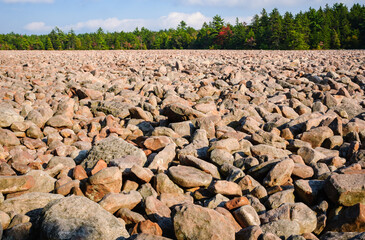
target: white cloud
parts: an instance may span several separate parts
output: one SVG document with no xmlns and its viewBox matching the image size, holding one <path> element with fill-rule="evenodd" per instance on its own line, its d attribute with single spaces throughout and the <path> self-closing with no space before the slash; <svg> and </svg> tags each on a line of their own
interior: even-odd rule
<svg viewBox="0 0 365 240">
<path fill-rule="evenodd" d="M 7 3 L 52 3 L 55 1 L 53 0 L 2 0 L 2 2 Z"/>
<path fill-rule="evenodd" d="M 32 32 L 44 32 L 49 31 L 53 28 L 52 26 L 48 26 L 43 22 L 32 22 L 28 24 L 23 28 L 25 29 Z"/>
<path fill-rule="evenodd" d="M 190 26 L 194 28 L 200 28 L 204 22 L 207 22 L 211 20 L 211 18 L 204 16 L 201 12 L 197 12 L 190 14 L 178 12 L 173 12 L 168 15 L 169 16 L 164 16 L 159 19 L 159 25 L 163 28 L 176 28 L 178 25 L 182 20 L 186 22 L 188 26 Z"/>
<path fill-rule="evenodd" d="M 68 25 L 63 27 L 61 27 L 61 29 L 66 30 L 70 30 L 72 29 L 76 31 L 83 30 L 89 30 L 93 31 L 99 28 L 100 26 L 103 30 L 110 31 L 132 31 L 137 27 L 144 27 L 147 22 L 146 20 L 142 19 L 123 19 L 113 18 L 110 18 L 106 19 L 94 19 L 83 22 L 79 22 L 75 24 Z"/>
<path fill-rule="evenodd" d="M 133 31 L 136 27 L 140 28 L 144 27 L 151 30 L 158 30 L 163 29 L 176 28 L 182 20 L 186 22 L 188 26 L 190 26 L 196 29 L 200 29 L 204 22 L 208 22 L 212 20 L 212 18 L 206 16 L 199 12 L 192 13 L 172 12 L 167 15 L 168 16 L 163 16 L 156 19 L 120 19 L 116 18 L 98 19 L 94 19 L 73 24 L 63 26 L 59 26 L 59 28 L 66 32 L 72 29 L 78 32 L 85 32 L 96 31 L 100 26 L 103 30 L 112 32 L 115 31 Z M 23 28 L 31 32 L 35 32 L 39 33 L 41 32 L 46 33 L 52 30 L 56 26 L 49 26 L 43 22 L 33 22 L 28 24 Z M 223 17 L 225 21 L 235 25 L 236 17 Z M 239 17 L 240 22 L 251 23 L 251 17 Z"/>
<path fill-rule="evenodd" d="M 163 16 L 157 19 L 121 19 L 115 18 L 101 19 L 97 19 L 89 20 L 84 22 L 80 22 L 62 27 L 60 29 L 68 30 L 72 29 L 76 31 L 81 30 L 95 30 L 100 27 L 107 31 L 133 31 L 137 26 L 138 28 L 145 27 L 154 30 L 173 28 L 176 28 L 182 20 L 186 22 L 188 26 L 191 26 L 195 28 L 200 28 L 205 21 L 209 21 L 211 19 L 205 16 L 199 12 L 192 13 L 171 12 L 167 16 Z"/>
</svg>

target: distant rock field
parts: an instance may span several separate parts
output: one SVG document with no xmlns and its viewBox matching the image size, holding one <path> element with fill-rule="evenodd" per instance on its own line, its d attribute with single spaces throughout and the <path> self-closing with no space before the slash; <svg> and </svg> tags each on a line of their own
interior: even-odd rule
<svg viewBox="0 0 365 240">
<path fill-rule="evenodd" d="M 147 240 L 175 239 L 180 240 L 317 240 L 361 240 L 365 239 L 365 51 L 222 51 L 158 50 L 152 51 L 0 51 L 0 239 L 13 240 L 61 240 L 65 239 L 90 240 L 120 240 L 124 239 Z"/>
</svg>

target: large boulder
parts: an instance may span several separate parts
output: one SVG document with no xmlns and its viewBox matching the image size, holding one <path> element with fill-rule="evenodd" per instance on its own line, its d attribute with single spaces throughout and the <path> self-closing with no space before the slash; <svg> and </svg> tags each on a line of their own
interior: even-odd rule
<svg viewBox="0 0 365 240">
<path fill-rule="evenodd" d="M 31 193 L 27 193 L 17 197 L 6 199 L 0 206 L 0 210 L 5 212 L 9 212 L 13 211 L 19 214 L 25 214 L 31 217 L 31 220 L 36 220 L 39 215 L 44 207 L 51 201 L 63 198 L 63 196 L 58 194 L 45 193 L 37 192 L 33 192 Z"/>
<path fill-rule="evenodd" d="M 178 240 L 186 239 L 213 240 L 231 240 L 235 239 L 235 226 L 223 215 L 214 210 L 191 204 L 185 204 L 175 208 L 175 212 L 173 216 L 175 235 Z"/>
<path fill-rule="evenodd" d="M 81 164 L 85 169 L 89 169 L 93 168 L 96 163 L 101 159 L 108 163 L 111 161 L 109 160 L 120 158 L 131 155 L 140 158 L 144 163 L 147 159 L 145 153 L 140 149 L 127 142 L 120 138 L 116 137 L 109 137 L 102 140 L 95 145 L 93 147 L 90 151 L 87 157 Z"/>
<path fill-rule="evenodd" d="M 128 238 L 129 235 L 125 228 L 125 225 L 113 215 L 105 210 L 98 204 L 84 197 L 76 196 L 72 196 L 50 202 L 43 210 L 40 219 L 40 233 L 41 239 L 86 239 L 90 240 L 97 239 L 119 239 Z"/>
<path fill-rule="evenodd" d="M 325 186 L 325 190 L 328 196 L 333 202 L 338 203 L 345 206 L 352 206 L 358 203 L 365 204 L 365 174 L 334 174 L 329 177 L 326 182 Z"/>
</svg>

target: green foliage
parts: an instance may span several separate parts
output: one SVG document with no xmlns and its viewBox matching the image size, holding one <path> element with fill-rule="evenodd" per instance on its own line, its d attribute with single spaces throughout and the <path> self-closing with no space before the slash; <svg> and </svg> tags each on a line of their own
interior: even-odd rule
<svg viewBox="0 0 365 240">
<path fill-rule="evenodd" d="M 250 24 L 242 23 L 237 18 L 234 26 L 227 24 L 221 16 L 215 15 L 209 23 L 204 23 L 199 30 L 189 27 L 186 22 L 181 21 L 176 29 L 168 29 L 157 31 L 152 31 L 143 27 L 140 29 L 136 28 L 133 32 L 104 32 L 102 28 L 93 33 L 76 34 L 72 29 L 66 34 L 60 29 L 56 27 L 48 35 L 22 35 L 13 33 L 5 34 L 0 34 L 0 50 L 92 50 L 148 49 L 291 49 L 296 50 L 303 49 L 352 49 L 365 48 L 365 5 L 355 4 L 349 9 L 343 3 L 335 3 L 332 7 L 328 5 L 317 10 L 312 8 L 305 12 L 300 12 L 294 16 L 288 11 L 282 16 L 275 7 L 269 14 L 265 9 L 254 16 Z"/>
</svg>

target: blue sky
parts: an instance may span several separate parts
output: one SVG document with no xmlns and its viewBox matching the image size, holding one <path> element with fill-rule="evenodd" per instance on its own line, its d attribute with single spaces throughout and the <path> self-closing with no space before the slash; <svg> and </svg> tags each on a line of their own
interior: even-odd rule
<svg viewBox="0 0 365 240">
<path fill-rule="evenodd" d="M 350 7 L 355 3 L 363 4 L 363 0 L 344 0 L 340 1 L 330 0 L 0 0 L 0 33 L 7 33 L 12 32 L 26 34 L 41 34 L 48 33 L 56 26 L 67 32 L 71 29 L 78 33 L 87 32 L 92 32 L 101 27 L 106 31 L 132 31 L 137 27 L 146 27 L 152 30 L 166 29 L 171 27 L 175 28 L 181 20 L 186 21 L 188 25 L 198 29 L 205 22 L 211 21 L 212 17 L 217 14 L 224 18 L 226 22 L 234 23 L 236 18 L 249 23 L 253 15 L 261 12 L 264 7 L 269 13 L 273 8 L 277 7 L 282 15 L 287 11 L 297 14 L 300 10 L 305 11 L 310 7 L 315 8 L 323 7 L 327 3 L 331 6 L 337 2 L 341 2 Z"/>
</svg>

